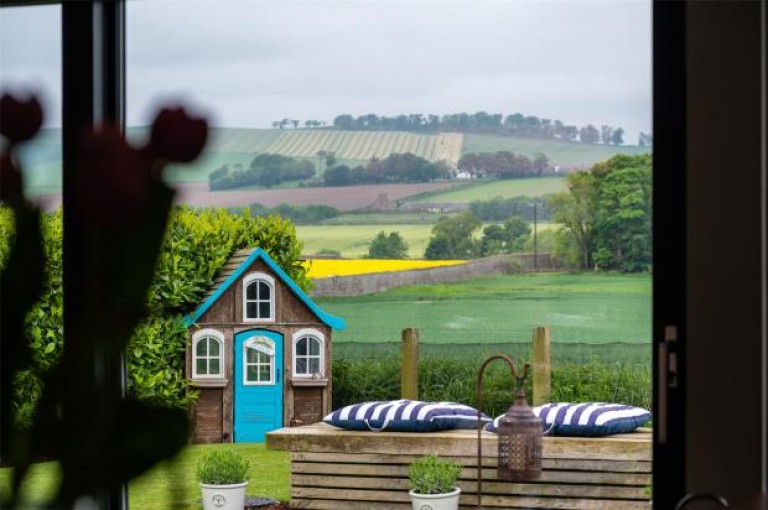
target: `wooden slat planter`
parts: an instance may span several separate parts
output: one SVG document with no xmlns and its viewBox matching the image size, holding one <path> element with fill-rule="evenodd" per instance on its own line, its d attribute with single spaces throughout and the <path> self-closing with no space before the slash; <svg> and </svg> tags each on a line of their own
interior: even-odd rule
<svg viewBox="0 0 768 510">
<path fill-rule="evenodd" d="M 281 429 L 267 435 L 267 448 L 289 451 L 291 460 L 291 504 L 297 508 L 320 509 L 411 509 L 408 492 L 408 465 L 419 457 L 433 453 L 443 457 L 451 457 L 464 466 L 459 484 L 462 490 L 461 509 L 475 509 L 477 502 L 476 486 L 477 474 L 477 437 L 475 431 L 451 431 L 435 433 L 347 432 L 321 423 L 307 426 Z M 483 433 L 483 508 L 603 510 L 646 510 L 650 507 L 647 487 L 651 485 L 651 433 L 644 429 L 638 432 L 601 438 L 544 437 L 543 476 L 535 482 L 514 483 L 496 479 L 497 440 L 495 434 Z"/>
</svg>

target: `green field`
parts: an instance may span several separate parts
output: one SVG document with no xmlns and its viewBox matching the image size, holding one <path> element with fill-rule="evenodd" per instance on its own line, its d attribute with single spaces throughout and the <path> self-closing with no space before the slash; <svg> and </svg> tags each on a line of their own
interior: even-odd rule
<svg viewBox="0 0 768 510">
<path fill-rule="evenodd" d="M 417 202 L 428 202 L 468 203 L 477 200 L 487 200 L 495 197 L 510 198 L 518 196 L 536 196 L 565 190 L 564 178 L 526 178 L 524 179 L 494 180 L 464 186 L 444 192 L 420 196 L 412 201 Z"/>
<path fill-rule="evenodd" d="M 340 252 L 344 258 L 360 258 L 368 253 L 368 243 L 381 231 L 388 233 L 394 231 L 398 232 L 408 245 L 408 258 L 422 258 L 432 233 L 433 224 L 427 223 L 420 224 L 358 224 L 336 225 L 296 225 L 297 238 L 304 243 L 302 252 L 307 255 L 315 254 L 322 250 L 334 250 Z M 539 222 L 538 231 L 554 228 L 555 224 Z"/>
<path fill-rule="evenodd" d="M 421 329 L 421 340 L 426 343 L 494 344 L 529 342 L 532 327 L 547 326 L 552 328 L 553 342 L 560 343 L 606 344 L 611 343 L 649 343 L 651 339 L 651 275 L 637 275 L 547 274 L 543 273 L 483 277 L 456 283 L 404 287 L 383 293 L 349 298 L 317 298 L 316 302 L 330 313 L 344 318 L 349 326 L 345 331 L 334 332 L 334 342 L 399 342 L 402 328 L 415 327 Z"/>
<path fill-rule="evenodd" d="M 532 157 L 534 153 L 539 152 L 544 153 L 549 159 L 551 165 L 557 165 L 567 168 L 576 167 L 587 168 L 600 161 L 606 160 L 617 154 L 643 154 L 651 152 L 651 148 L 634 146 L 614 146 L 592 145 L 531 138 L 522 138 L 488 135 L 466 134 L 464 138 L 463 154 L 470 153 L 507 151 Z"/>
</svg>

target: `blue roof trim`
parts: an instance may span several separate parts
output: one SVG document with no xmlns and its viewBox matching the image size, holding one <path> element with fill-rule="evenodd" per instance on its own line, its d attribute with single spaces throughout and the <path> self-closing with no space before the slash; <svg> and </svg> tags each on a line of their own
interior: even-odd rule
<svg viewBox="0 0 768 510">
<path fill-rule="evenodd" d="M 195 323 L 243 274 L 250 265 L 260 257 L 267 265 L 314 314 L 325 324 L 333 329 L 342 330 L 346 328 L 346 322 L 341 318 L 330 314 L 322 310 L 285 272 L 278 264 L 273 261 L 265 251 L 257 247 L 251 254 L 216 291 L 201 305 L 195 311 L 184 318 L 184 326 L 188 327 Z"/>
</svg>

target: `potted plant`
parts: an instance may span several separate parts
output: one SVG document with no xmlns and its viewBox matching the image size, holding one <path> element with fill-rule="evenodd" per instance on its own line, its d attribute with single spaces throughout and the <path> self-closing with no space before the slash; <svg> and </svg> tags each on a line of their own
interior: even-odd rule
<svg viewBox="0 0 768 510">
<path fill-rule="evenodd" d="M 249 461 L 232 449 L 223 449 L 219 448 L 201 457 L 198 463 L 198 478 L 201 484 L 203 500 L 204 510 L 242 510 L 245 505 L 245 494 L 248 477 Z"/>
<path fill-rule="evenodd" d="M 457 510 L 459 504 L 460 488 L 455 486 L 462 469 L 454 460 L 440 459 L 434 454 L 417 460 L 409 466 L 409 477 L 411 489 L 409 493 L 413 510 Z"/>
</svg>

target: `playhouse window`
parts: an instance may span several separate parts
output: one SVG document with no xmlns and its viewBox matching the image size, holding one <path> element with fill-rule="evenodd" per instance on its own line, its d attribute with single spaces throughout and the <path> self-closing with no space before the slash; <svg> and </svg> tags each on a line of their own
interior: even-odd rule
<svg viewBox="0 0 768 510">
<path fill-rule="evenodd" d="M 245 354 L 243 360 L 244 385 L 274 384 L 274 344 L 267 339 L 252 339 L 244 344 Z"/>
<path fill-rule="evenodd" d="M 304 330 L 297 333 L 294 337 L 293 374 L 297 377 L 311 377 L 315 375 L 319 376 L 323 376 L 324 341 L 324 337 L 320 332 L 312 330 L 308 331 Z"/>
<path fill-rule="evenodd" d="M 199 332 L 194 336 L 193 347 L 193 378 L 221 378 L 223 369 L 223 336 L 218 332 L 210 330 L 204 330 Z"/>
<path fill-rule="evenodd" d="M 263 273 L 252 273 L 245 278 L 244 283 L 243 307 L 244 321 L 253 322 L 265 322 L 274 320 L 274 306 L 275 302 L 274 293 L 274 279 Z"/>
</svg>

